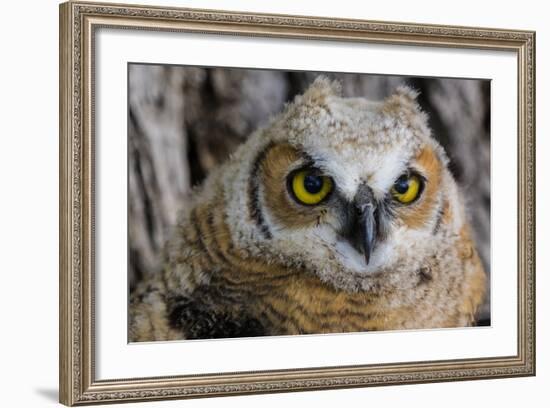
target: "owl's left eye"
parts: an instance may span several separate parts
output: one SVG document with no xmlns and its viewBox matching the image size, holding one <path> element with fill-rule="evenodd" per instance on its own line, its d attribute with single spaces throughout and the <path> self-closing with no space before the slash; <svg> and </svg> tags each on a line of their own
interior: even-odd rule
<svg viewBox="0 0 550 408">
<path fill-rule="evenodd" d="M 312 168 L 305 168 L 291 173 L 289 180 L 289 189 L 291 192 L 293 197 L 300 203 L 306 205 L 315 205 L 320 203 L 328 197 L 333 188 L 333 183 L 331 178 L 320 173 L 319 170 Z"/>
<path fill-rule="evenodd" d="M 395 200 L 403 204 L 409 204 L 415 201 L 420 195 L 422 191 L 423 187 L 423 181 L 421 177 L 415 174 L 404 174 L 397 179 L 394 184 L 391 190 L 391 193 Z"/>
</svg>

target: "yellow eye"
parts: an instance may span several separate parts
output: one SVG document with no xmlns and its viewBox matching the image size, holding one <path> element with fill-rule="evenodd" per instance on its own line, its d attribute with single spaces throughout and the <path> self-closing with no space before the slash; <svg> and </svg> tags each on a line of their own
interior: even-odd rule
<svg viewBox="0 0 550 408">
<path fill-rule="evenodd" d="M 332 181 L 330 177 L 319 174 L 316 169 L 303 169 L 292 174 L 289 180 L 289 186 L 295 199 L 301 204 L 310 205 L 314 205 L 318 204 L 327 198 L 333 187 Z"/>
<path fill-rule="evenodd" d="M 411 203 L 418 198 L 421 192 L 423 186 L 423 182 L 419 176 L 413 174 L 411 175 L 405 174 L 398 178 L 394 184 L 391 191 L 392 196 L 399 202 L 403 204 L 407 204 Z"/>
</svg>

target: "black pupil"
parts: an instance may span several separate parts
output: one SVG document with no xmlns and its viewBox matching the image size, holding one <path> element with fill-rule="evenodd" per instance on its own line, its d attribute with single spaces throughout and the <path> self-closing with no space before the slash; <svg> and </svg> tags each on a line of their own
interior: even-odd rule
<svg viewBox="0 0 550 408">
<path fill-rule="evenodd" d="M 316 194 L 320 192 L 322 188 L 323 184 L 323 180 L 321 176 L 319 176 L 315 175 L 309 174 L 305 176 L 304 181 L 304 187 L 307 192 L 311 194 Z"/>
<path fill-rule="evenodd" d="M 402 194 L 406 193 L 409 188 L 409 180 L 408 176 L 404 175 L 403 175 L 395 182 L 394 187 L 395 191 L 400 194 Z"/>
</svg>

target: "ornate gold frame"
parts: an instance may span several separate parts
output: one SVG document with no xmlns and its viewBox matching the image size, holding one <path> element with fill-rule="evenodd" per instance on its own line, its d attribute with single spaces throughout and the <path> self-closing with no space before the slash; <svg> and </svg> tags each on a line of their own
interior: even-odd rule
<svg viewBox="0 0 550 408">
<path fill-rule="evenodd" d="M 525 31 L 306 17 L 125 5 L 69 2 L 60 5 L 60 401 L 66 405 L 290 391 L 520 376 L 535 375 L 535 32 Z M 94 193 L 93 50 L 95 29 L 108 26 L 118 28 L 293 38 L 375 42 L 384 44 L 421 45 L 513 51 L 517 54 L 518 72 L 518 202 L 519 206 L 518 253 L 518 348 L 516 356 L 360 366 L 351 366 L 241 373 L 129 379 L 96 380 L 94 373 Z"/>
</svg>

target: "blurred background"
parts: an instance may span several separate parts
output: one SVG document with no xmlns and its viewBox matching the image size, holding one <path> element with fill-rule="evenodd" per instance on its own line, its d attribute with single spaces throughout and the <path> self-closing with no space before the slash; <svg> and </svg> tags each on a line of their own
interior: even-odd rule
<svg viewBox="0 0 550 408">
<path fill-rule="evenodd" d="M 128 158 L 129 184 L 128 199 L 129 256 L 128 275 L 130 290 L 147 275 L 154 273 L 160 268 L 162 248 L 179 210 L 184 209 L 193 186 L 200 184 L 212 169 L 221 163 L 258 127 L 266 123 L 269 118 L 282 110 L 285 104 L 304 91 L 319 73 L 248 69 L 208 68 L 160 65 L 130 64 L 128 69 L 129 79 Z M 384 99 L 399 85 L 404 83 L 421 92 L 417 101 L 428 115 L 434 136 L 443 146 L 450 158 L 450 169 L 464 192 L 479 254 L 490 276 L 490 80 L 407 77 L 359 74 L 322 73 L 341 82 L 344 96 L 363 96 L 373 100 Z M 490 304 L 488 296 L 480 316 L 479 325 L 490 325 Z"/>
</svg>

